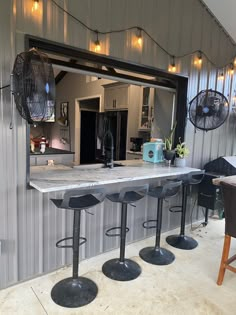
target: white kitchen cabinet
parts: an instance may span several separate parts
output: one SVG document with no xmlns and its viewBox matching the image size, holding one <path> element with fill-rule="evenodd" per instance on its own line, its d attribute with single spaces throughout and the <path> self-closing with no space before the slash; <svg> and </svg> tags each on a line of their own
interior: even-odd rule
<svg viewBox="0 0 236 315">
<path fill-rule="evenodd" d="M 114 83 L 112 84 L 104 85 L 104 109 L 107 110 L 127 109 L 129 104 L 129 85 L 127 84 L 118 83 Z"/>
<path fill-rule="evenodd" d="M 74 154 L 55 154 L 46 155 L 48 154 L 43 154 L 41 155 L 30 155 L 30 165 L 33 166 L 42 165 L 46 165 L 48 164 L 48 160 L 53 160 L 54 162 L 54 164 L 60 164 L 72 166 L 74 158 Z"/>
<path fill-rule="evenodd" d="M 154 116 L 154 88 L 147 87 L 143 87 L 142 103 L 141 104 L 140 111 L 139 126 L 139 130 L 142 131 L 150 131 L 151 129 Z"/>
<path fill-rule="evenodd" d="M 126 158 L 127 160 L 131 160 L 142 159 L 143 156 L 141 152 L 135 152 L 127 151 L 126 154 Z"/>
</svg>

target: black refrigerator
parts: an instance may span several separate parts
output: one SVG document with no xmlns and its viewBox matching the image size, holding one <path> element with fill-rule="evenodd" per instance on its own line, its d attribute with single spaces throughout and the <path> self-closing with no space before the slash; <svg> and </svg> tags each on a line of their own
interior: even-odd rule
<svg viewBox="0 0 236 315">
<path fill-rule="evenodd" d="M 100 113 L 97 117 L 97 139 L 96 158 L 97 162 L 103 162 L 104 158 L 104 136 L 107 130 L 111 131 L 113 137 L 113 141 L 114 149 L 113 158 L 115 161 L 120 160 L 126 160 L 126 148 L 127 134 L 127 130 L 128 110 L 121 110 L 119 111 L 108 111 L 104 113 Z"/>
</svg>

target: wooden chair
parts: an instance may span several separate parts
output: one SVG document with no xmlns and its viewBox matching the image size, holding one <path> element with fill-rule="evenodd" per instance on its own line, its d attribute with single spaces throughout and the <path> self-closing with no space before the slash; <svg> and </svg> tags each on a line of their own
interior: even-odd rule
<svg viewBox="0 0 236 315">
<path fill-rule="evenodd" d="M 225 272 L 226 270 L 227 269 L 235 273 L 236 273 L 236 268 L 231 266 L 230 264 L 234 261 L 236 260 L 236 255 L 233 255 L 233 256 L 229 258 L 229 252 L 230 248 L 231 238 L 232 237 L 236 238 L 236 184 L 230 184 L 222 182 L 221 184 L 223 195 L 224 200 L 225 222 L 225 234 L 224 243 L 221 261 L 218 277 L 217 282 L 218 285 L 221 285 L 223 281 Z"/>
</svg>

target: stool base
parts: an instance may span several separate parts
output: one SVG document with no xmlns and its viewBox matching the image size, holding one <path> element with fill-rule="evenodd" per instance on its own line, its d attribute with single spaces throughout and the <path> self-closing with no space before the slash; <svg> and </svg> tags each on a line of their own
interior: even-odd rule
<svg viewBox="0 0 236 315">
<path fill-rule="evenodd" d="M 62 280 L 59 282 L 52 288 L 51 295 L 52 298 L 55 303 L 61 306 L 71 308 L 80 307 L 88 304 L 94 300 L 97 294 L 98 290 L 97 286 L 94 282 L 89 279 L 82 277 L 78 277 L 76 280 L 71 277 Z"/>
<path fill-rule="evenodd" d="M 155 247 L 145 247 L 147 248 L 143 248 L 139 253 L 139 256 L 145 261 L 148 263 L 156 265 L 167 265 L 172 263 L 175 259 L 175 257 L 173 253 L 166 249 L 162 248 L 155 249 Z"/>
<path fill-rule="evenodd" d="M 166 238 L 166 242 L 170 245 L 176 248 L 186 250 L 191 250 L 197 247 L 198 245 L 197 241 L 195 240 L 191 237 L 183 235 L 171 235 Z"/>
<path fill-rule="evenodd" d="M 136 279 L 141 273 L 141 267 L 135 262 L 129 259 L 125 259 L 123 263 L 117 258 L 118 259 L 113 259 L 108 261 L 103 264 L 102 269 L 103 272 L 105 276 L 114 280 L 121 281 L 128 281 Z"/>
</svg>

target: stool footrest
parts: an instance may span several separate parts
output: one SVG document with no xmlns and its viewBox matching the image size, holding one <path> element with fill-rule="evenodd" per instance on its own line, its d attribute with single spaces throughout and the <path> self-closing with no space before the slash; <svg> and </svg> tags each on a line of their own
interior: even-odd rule
<svg viewBox="0 0 236 315">
<path fill-rule="evenodd" d="M 73 244 L 69 245 L 63 244 L 61 246 L 61 243 L 66 241 L 68 240 L 72 240 L 73 242 L 73 237 L 67 237 L 65 238 L 64 238 L 60 240 L 56 243 L 56 247 L 59 248 L 73 248 Z M 87 240 L 87 239 L 83 237 L 79 237 L 79 240 L 81 240 L 81 243 L 80 241 L 79 246 L 83 245 Z"/>
<path fill-rule="evenodd" d="M 111 231 L 116 230 L 121 230 L 121 227 L 113 227 L 109 229 L 107 231 L 106 229 L 105 235 L 109 237 L 113 237 L 120 236 L 122 235 L 119 233 L 110 233 Z M 129 231 L 129 229 L 127 226 L 126 228 L 126 233 L 130 232 Z"/>
<path fill-rule="evenodd" d="M 148 220 L 144 222 L 142 223 L 144 224 L 142 224 L 145 229 L 150 229 L 158 227 L 157 226 L 157 220 L 154 220 L 150 219 L 152 220 Z M 150 222 L 155 222 L 155 225 L 150 225 L 149 227 L 149 223 L 152 223 Z"/>
<path fill-rule="evenodd" d="M 173 206 L 169 208 L 169 211 L 173 213 L 183 212 L 182 211 L 182 206 Z"/>
</svg>

